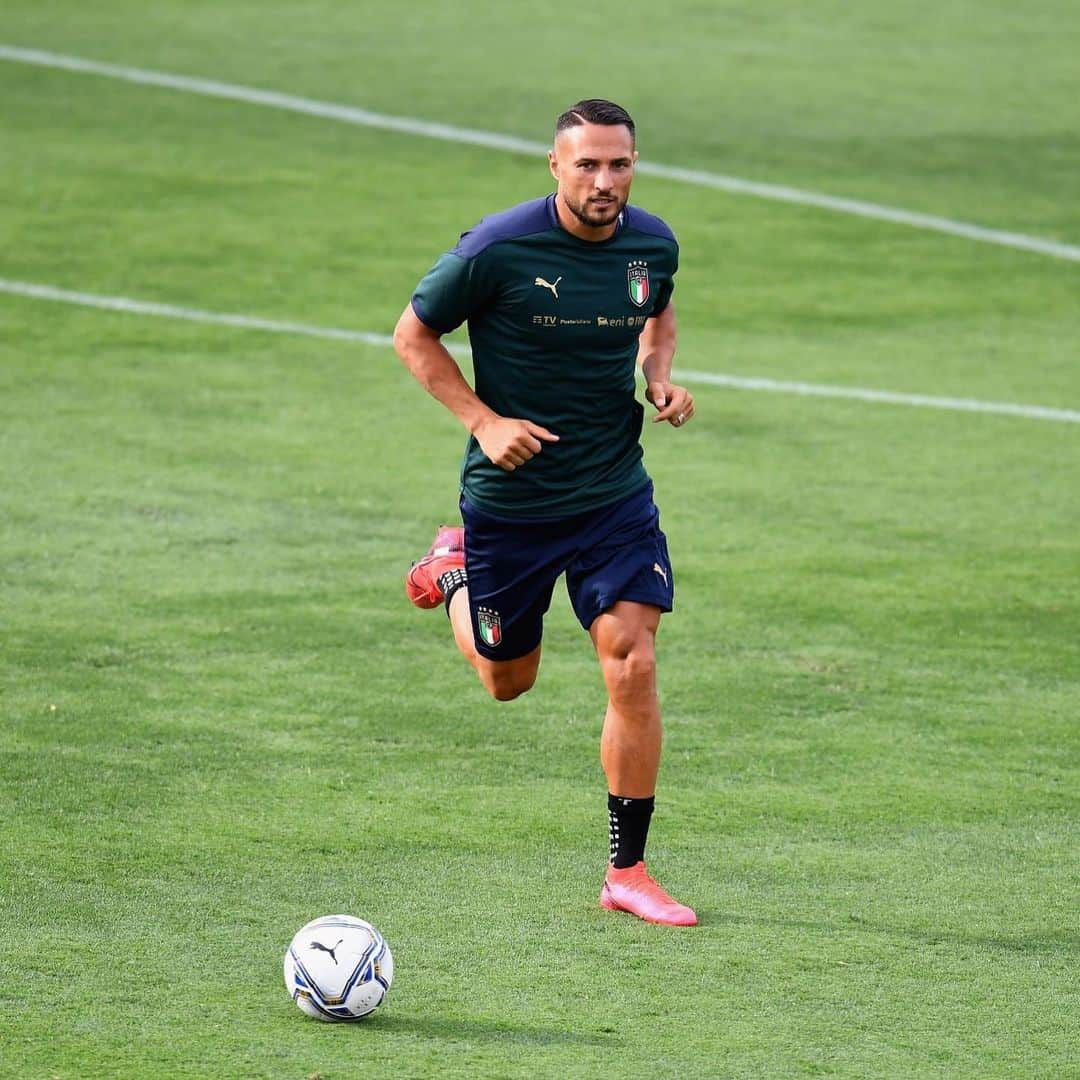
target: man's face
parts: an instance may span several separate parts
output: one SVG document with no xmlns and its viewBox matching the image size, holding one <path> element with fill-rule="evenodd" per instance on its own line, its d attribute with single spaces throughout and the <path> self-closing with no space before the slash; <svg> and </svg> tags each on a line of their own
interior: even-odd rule
<svg viewBox="0 0 1080 1080">
<path fill-rule="evenodd" d="M 603 125 L 586 123 L 559 131 L 549 158 L 551 172 L 557 182 L 557 195 L 578 222 L 587 229 L 606 229 L 614 224 L 627 201 L 637 156 L 629 129 L 623 125 Z"/>
</svg>

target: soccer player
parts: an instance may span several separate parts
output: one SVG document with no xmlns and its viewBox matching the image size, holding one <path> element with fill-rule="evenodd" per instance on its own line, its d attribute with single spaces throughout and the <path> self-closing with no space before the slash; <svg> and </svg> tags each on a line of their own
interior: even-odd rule
<svg viewBox="0 0 1080 1080">
<path fill-rule="evenodd" d="M 696 913 L 667 894 L 646 871 L 644 855 L 661 752 L 661 719 L 656 688 L 655 638 L 662 613 L 673 610 L 673 574 L 639 439 L 645 410 L 635 397 L 636 363 L 642 368 L 654 420 L 681 429 L 695 414 L 689 391 L 669 381 L 677 334 L 671 296 L 679 257 L 675 237 L 663 221 L 627 203 L 637 156 L 634 123 L 624 108 L 593 98 L 578 103 L 559 116 L 549 162 L 556 192 L 482 219 L 424 276 L 394 330 L 395 350 L 418 382 L 461 421 L 470 434 L 462 470 L 460 506 L 464 527 L 441 526 L 428 553 L 412 566 L 405 584 L 410 600 L 421 609 L 445 604 L 458 648 L 496 700 L 511 700 L 533 687 L 540 663 L 542 624 L 557 578 L 564 573 L 574 612 L 594 644 L 609 698 L 601 736 L 601 762 L 607 778 L 611 852 L 599 903 L 659 924 L 695 925 Z M 473 390 L 440 338 L 467 321 L 476 377 Z"/>
</svg>

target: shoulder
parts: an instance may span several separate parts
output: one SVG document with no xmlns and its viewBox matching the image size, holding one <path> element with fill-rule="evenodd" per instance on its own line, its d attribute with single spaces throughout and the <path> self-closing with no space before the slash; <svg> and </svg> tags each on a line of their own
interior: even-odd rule
<svg viewBox="0 0 1080 1080">
<path fill-rule="evenodd" d="M 550 231 L 554 226 L 549 195 L 519 204 L 503 211 L 485 217 L 472 228 L 463 233 L 452 253 L 466 259 L 473 258 L 494 244 Z"/>
<path fill-rule="evenodd" d="M 660 218 L 636 206 L 627 205 L 625 209 L 625 229 L 668 240 L 673 243 L 677 243 L 675 235 L 669 226 Z"/>
</svg>

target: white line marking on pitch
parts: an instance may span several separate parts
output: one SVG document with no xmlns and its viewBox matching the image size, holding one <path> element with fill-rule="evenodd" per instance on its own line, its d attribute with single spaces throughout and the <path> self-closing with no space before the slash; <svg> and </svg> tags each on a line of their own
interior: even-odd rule
<svg viewBox="0 0 1080 1080">
<path fill-rule="evenodd" d="M 938 397 L 861 388 L 779 381 L 766 378 L 741 377 L 679 369 L 679 376 L 688 381 L 749 390 L 768 391 L 807 396 L 847 399 L 958 411 L 1001 414 L 1041 420 L 1074 423 L 1080 423 L 1080 411 L 1029 405 L 991 402 L 968 399 Z"/>
<path fill-rule="evenodd" d="M 243 315 L 208 312 L 167 304 L 91 294 L 44 285 L 0 278 L 0 292 L 24 297 L 133 314 L 145 315 L 279 333 L 295 334 L 382 346 L 392 345 L 390 336 L 348 330 L 322 327 L 288 321 L 271 320 Z"/>
<path fill-rule="evenodd" d="M 134 83 L 276 108 L 362 126 L 529 155 L 542 155 L 548 148 L 545 144 L 502 134 L 377 113 L 360 108 L 215 81 L 105 63 L 33 49 L 0 45 L 0 59 L 108 77 Z M 704 187 L 838 212 L 955 236 L 1072 261 L 1080 261 L 1080 246 L 999 230 L 904 209 L 708 172 L 643 161 L 636 167 L 639 173 Z"/>
<path fill-rule="evenodd" d="M 235 314 L 210 312 L 167 304 L 67 290 L 51 286 L 0 278 L 0 293 L 130 314 L 145 315 L 283 334 L 292 334 L 385 347 L 392 346 L 392 338 L 387 335 Z M 956 411 L 996 414 L 1053 422 L 1080 423 L 1080 411 L 1039 406 L 909 394 L 861 388 L 802 383 L 679 369 L 678 376 L 685 381 L 747 390 L 855 400 Z M 461 356 L 469 356 L 468 346 L 449 345 L 451 352 Z"/>
</svg>

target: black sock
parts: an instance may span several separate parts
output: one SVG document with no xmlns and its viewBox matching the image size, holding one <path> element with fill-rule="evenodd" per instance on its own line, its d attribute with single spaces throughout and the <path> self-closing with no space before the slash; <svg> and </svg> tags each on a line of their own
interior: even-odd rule
<svg viewBox="0 0 1080 1080">
<path fill-rule="evenodd" d="M 626 868 L 642 861 L 651 817 L 654 807 L 654 797 L 640 798 L 626 798 L 608 793 L 610 861 L 615 868 Z"/>
<path fill-rule="evenodd" d="M 444 596 L 445 609 L 449 615 L 451 598 L 458 589 L 466 586 L 468 582 L 467 573 L 464 567 L 447 570 L 437 579 L 437 583 Z"/>
</svg>

